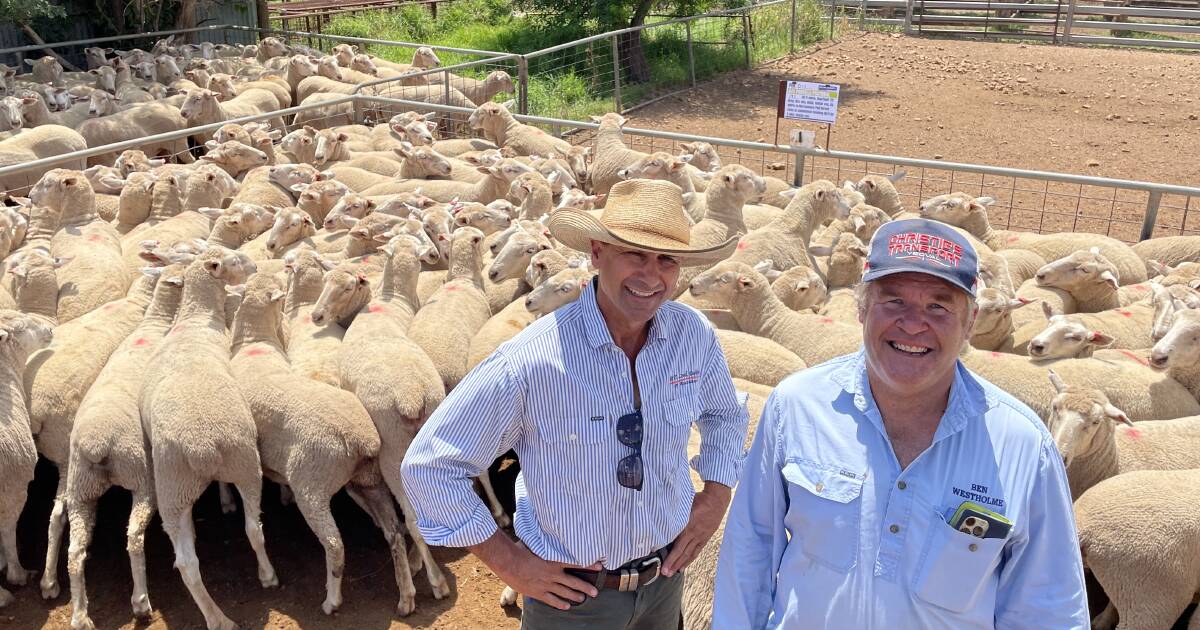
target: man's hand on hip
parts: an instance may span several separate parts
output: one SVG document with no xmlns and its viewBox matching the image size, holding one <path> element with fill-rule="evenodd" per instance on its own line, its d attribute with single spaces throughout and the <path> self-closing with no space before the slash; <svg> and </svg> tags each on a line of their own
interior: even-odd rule
<svg viewBox="0 0 1200 630">
<path fill-rule="evenodd" d="M 719 483 L 706 481 L 703 490 L 695 495 L 691 509 L 689 521 L 674 542 L 672 549 L 662 566 L 662 574 L 667 577 L 671 577 L 678 571 L 688 566 L 697 556 L 713 535 L 719 526 L 729 506 L 732 491 L 729 487 Z"/>
<path fill-rule="evenodd" d="M 572 603 L 581 603 L 588 597 L 596 597 L 598 592 L 595 586 L 565 572 L 569 568 L 597 571 L 602 568 L 599 563 L 589 567 L 582 567 L 543 560 L 510 539 L 502 532 L 498 530 L 484 542 L 468 548 L 494 571 L 501 580 L 518 592 L 560 610 L 568 610 Z"/>
</svg>

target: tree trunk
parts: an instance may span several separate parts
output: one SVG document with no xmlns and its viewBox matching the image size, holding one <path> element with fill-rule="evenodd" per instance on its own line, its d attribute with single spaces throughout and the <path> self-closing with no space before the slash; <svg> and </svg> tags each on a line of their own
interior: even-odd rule
<svg viewBox="0 0 1200 630">
<path fill-rule="evenodd" d="M 177 30 L 193 28 L 196 26 L 196 0 L 182 0 L 180 4 L 174 27 Z M 188 33 L 176 38 L 183 43 L 191 43 L 194 39 L 195 33 Z"/>
<path fill-rule="evenodd" d="M 642 29 L 619 36 L 619 56 L 622 65 L 625 69 L 625 82 L 630 83 L 643 83 L 651 80 L 651 73 L 642 42 Z M 639 0 L 638 4 L 633 15 L 630 20 L 629 27 L 637 27 L 643 25 L 654 0 Z"/>
<path fill-rule="evenodd" d="M 36 45 L 44 45 L 46 43 L 38 33 L 28 23 L 22 22 L 18 22 L 22 30 Z M 73 72 L 79 72 L 79 69 L 50 48 L 44 48 L 43 51 L 48 55 L 54 57 L 65 70 Z"/>
<path fill-rule="evenodd" d="M 110 0 L 110 13 L 113 20 L 114 28 L 117 34 L 124 34 L 126 30 L 126 26 L 123 0 Z"/>
</svg>

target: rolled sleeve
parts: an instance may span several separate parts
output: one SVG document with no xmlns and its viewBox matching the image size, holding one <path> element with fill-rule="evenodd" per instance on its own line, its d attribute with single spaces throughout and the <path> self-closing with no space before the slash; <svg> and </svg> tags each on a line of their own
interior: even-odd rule
<svg viewBox="0 0 1200 630">
<path fill-rule="evenodd" d="M 416 513 L 418 529 L 428 544 L 453 547 L 464 547 L 482 543 L 497 530 L 494 518 L 474 490 L 471 479 L 485 473 L 497 456 L 512 447 L 520 437 L 524 401 L 522 388 L 501 354 L 497 352 L 477 366 L 436 409 L 411 443 L 401 466 L 404 489 Z"/>
<path fill-rule="evenodd" d="M 1089 617 L 1080 548 L 1074 521 L 1071 496 L 1062 460 L 1052 442 L 1046 439 L 1042 449 L 1039 472 L 1030 496 L 1028 529 L 1006 549 L 1006 560 L 999 579 L 995 627 L 1012 628 L 1089 628 Z"/>
<path fill-rule="evenodd" d="M 715 336 L 710 332 L 711 342 L 708 361 L 702 376 L 700 394 L 702 405 L 701 415 L 696 424 L 701 436 L 700 453 L 693 459 L 692 464 L 702 480 L 715 482 L 731 487 L 736 483 L 741 471 L 746 434 L 748 426 L 748 413 L 742 397 L 736 391 L 724 356 Z"/>
<path fill-rule="evenodd" d="M 748 466 L 735 494 L 728 514 L 718 562 L 713 607 L 713 628 L 737 628 L 756 629 L 765 627 L 771 611 L 776 589 L 776 578 L 787 541 L 784 519 L 788 504 L 779 455 L 779 429 L 781 418 L 774 404 L 774 394 L 766 407 L 747 459 Z"/>
</svg>

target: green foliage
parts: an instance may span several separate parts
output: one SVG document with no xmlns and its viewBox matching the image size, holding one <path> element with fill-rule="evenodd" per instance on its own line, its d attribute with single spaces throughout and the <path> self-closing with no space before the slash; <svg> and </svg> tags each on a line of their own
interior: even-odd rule
<svg viewBox="0 0 1200 630">
<path fill-rule="evenodd" d="M 52 3 L 48 0 L 0 0 L 0 22 L 18 22 L 27 23 L 39 18 L 58 18 L 65 17 L 66 13 L 62 7 Z"/>
</svg>

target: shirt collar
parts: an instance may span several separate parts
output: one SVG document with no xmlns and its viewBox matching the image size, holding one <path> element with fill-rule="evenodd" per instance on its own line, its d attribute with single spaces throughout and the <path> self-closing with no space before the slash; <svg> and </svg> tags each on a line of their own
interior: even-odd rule
<svg viewBox="0 0 1200 630">
<path fill-rule="evenodd" d="M 994 395 L 980 384 L 975 376 L 967 370 L 961 361 L 957 361 L 955 367 L 955 376 L 951 389 L 946 410 L 935 434 L 934 441 L 953 434 L 965 428 L 969 420 L 982 417 L 985 412 L 997 404 Z M 853 359 L 834 372 L 831 377 L 844 391 L 852 396 L 856 408 L 861 412 L 868 415 L 878 415 L 878 408 L 871 394 L 867 378 L 867 372 L 865 360 L 865 349 L 860 349 Z"/>
<path fill-rule="evenodd" d="M 598 289 L 598 275 L 585 287 L 577 302 L 582 313 L 582 319 L 586 336 L 590 345 L 594 348 L 599 348 L 609 344 L 615 345 L 603 315 L 599 308 L 596 293 Z M 666 339 L 668 325 L 666 321 L 668 318 L 664 315 L 662 306 L 660 306 L 650 324 L 647 341 L 662 339 Z"/>
</svg>

